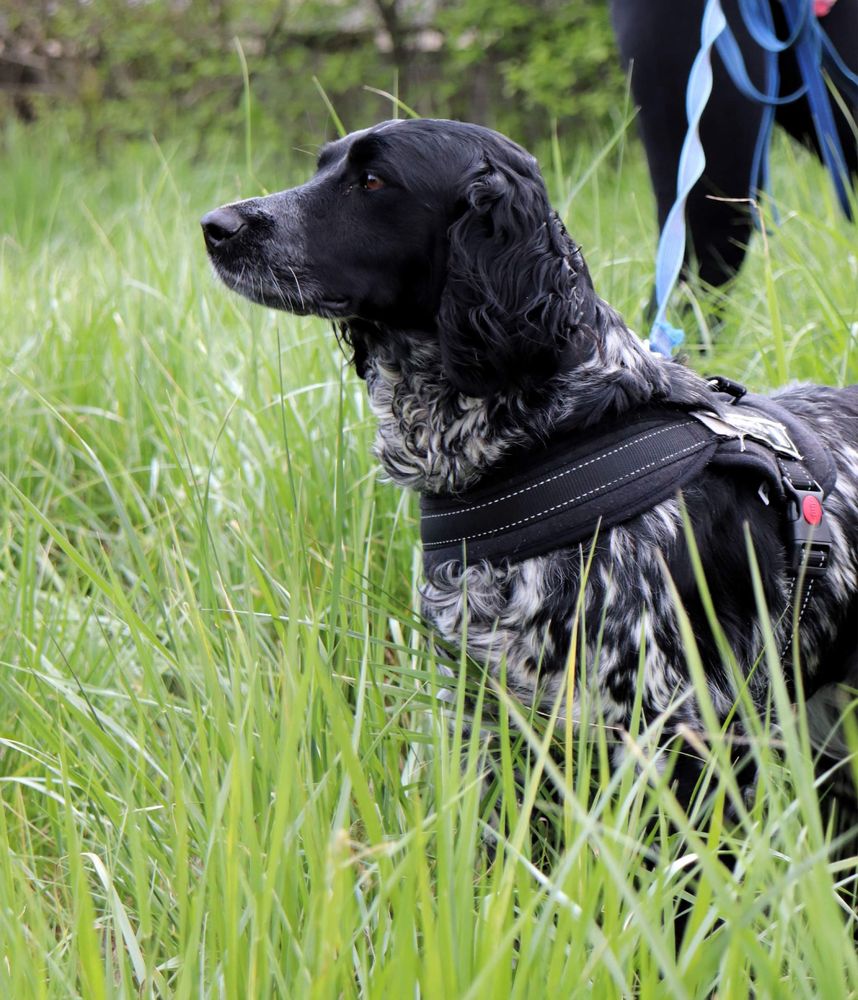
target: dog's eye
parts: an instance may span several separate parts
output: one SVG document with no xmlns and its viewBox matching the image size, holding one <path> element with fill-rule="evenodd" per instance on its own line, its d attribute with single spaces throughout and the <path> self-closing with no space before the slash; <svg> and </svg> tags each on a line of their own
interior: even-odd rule
<svg viewBox="0 0 858 1000">
<path fill-rule="evenodd" d="M 378 190 L 384 187 L 384 181 L 375 174 L 369 171 L 364 171 L 361 175 L 359 182 L 360 186 L 365 190 L 370 191 Z"/>
</svg>

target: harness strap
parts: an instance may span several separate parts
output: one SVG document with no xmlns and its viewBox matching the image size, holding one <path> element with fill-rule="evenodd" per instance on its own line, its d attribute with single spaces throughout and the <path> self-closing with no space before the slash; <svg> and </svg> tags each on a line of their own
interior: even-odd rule
<svg viewBox="0 0 858 1000">
<path fill-rule="evenodd" d="M 552 550 L 560 544 L 572 544 L 592 538 L 596 527 L 609 528 L 642 513 L 667 498 L 702 471 L 717 450 L 717 441 L 708 429 L 685 413 L 643 413 L 622 428 L 616 428 L 558 442 L 535 462 L 529 460 L 521 472 L 509 470 L 461 497 L 421 496 L 421 532 L 426 570 L 447 559 L 520 560 Z"/>
<path fill-rule="evenodd" d="M 421 533 L 426 571 L 445 561 L 516 561 L 592 540 L 595 534 L 640 516 L 690 484 L 710 464 L 733 474 L 744 473 L 765 486 L 783 511 L 791 570 L 812 577 L 825 571 L 831 544 L 822 504 L 836 479 L 836 469 L 830 455 L 800 421 L 771 400 L 745 394 L 741 386 L 729 405 L 722 395 L 713 398 L 713 410 L 685 411 L 665 405 L 644 410 L 618 424 L 562 434 L 539 454 L 513 457 L 472 491 L 456 496 L 421 496 Z M 720 379 L 715 390 L 736 385 Z"/>
</svg>

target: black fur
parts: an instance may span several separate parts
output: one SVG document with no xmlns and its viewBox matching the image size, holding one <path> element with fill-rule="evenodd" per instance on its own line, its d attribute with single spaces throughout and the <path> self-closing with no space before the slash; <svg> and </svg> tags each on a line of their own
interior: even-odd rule
<svg viewBox="0 0 858 1000">
<path fill-rule="evenodd" d="M 601 419 L 621 417 L 656 399 L 712 407 L 712 394 L 704 380 L 680 364 L 653 356 L 595 292 L 581 254 L 552 210 L 535 160 L 511 141 L 482 127 L 443 121 L 386 122 L 325 147 L 314 179 L 299 188 L 217 209 L 202 220 L 214 268 L 228 285 L 263 304 L 332 317 L 351 342 L 379 422 L 376 452 L 393 481 L 420 491 L 446 494 L 471 487 L 502 460 L 538 446 L 559 426 L 580 436 Z M 460 642 L 466 628 L 468 649 L 528 703 L 549 707 L 563 686 L 578 598 L 586 654 L 575 679 L 597 693 L 602 722 L 622 729 L 629 722 L 642 654 L 645 718 L 663 717 L 665 740 L 687 727 L 706 736 L 687 664 L 671 587 L 676 588 L 697 637 L 713 704 L 722 721 L 731 715 L 737 680 L 726 670 L 692 571 L 679 500 L 673 499 L 598 538 L 585 584 L 582 550 L 561 548 L 545 556 L 497 565 L 445 562 L 433 569 L 423 588 L 423 612 L 444 639 Z M 839 682 L 854 682 L 858 668 L 858 390 L 795 385 L 776 394 L 780 403 L 805 419 L 832 451 L 839 481 L 825 504 L 834 542 L 829 573 L 798 595 L 789 572 L 782 513 L 759 497 L 758 482 L 709 468 L 683 496 L 721 627 L 759 712 L 769 710 L 770 682 L 744 538 L 747 524 L 758 556 L 771 622 L 790 674 L 793 610 L 799 618 L 797 671 L 816 711 L 813 728 L 821 743 L 835 735 Z M 675 771 L 683 799 L 689 799 L 698 771 L 686 765 Z M 579 697 L 563 707 L 582 726 Z"/>
</svg>

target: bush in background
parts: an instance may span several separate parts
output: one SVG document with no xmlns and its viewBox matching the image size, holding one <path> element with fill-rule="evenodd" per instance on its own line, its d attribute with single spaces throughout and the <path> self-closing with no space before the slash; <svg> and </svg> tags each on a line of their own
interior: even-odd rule
<svg viewBox="0 0 858 1000">
<path fill-rule="evenodd" d="M 100 144 L 105 138 L 152 134 L 203 134 L 241 128 L 245 115 L 239 45 L 247 61 L 253 93 L 253 127 L 292 141 L 333 131 L 320 87 L 349 129 L 391 113 L 391 105 L 367 88 L 397 92 L 401 100 L 421 114 L 469 119 L 494 125 L 529 142 L 555 127 L 591 130 L 609 123 L 623 99 L 623 84 L 613 44 L 606 5 L 573 0 L 367 0 L 358 3 L 339 0 L 256 0 L 252 5 L 233 0 L 8 0 L 0 17 L 0 120 L 14 116 L 29 122 L 50 113 L 63 115 L 72 127 Z"/>
</svg>

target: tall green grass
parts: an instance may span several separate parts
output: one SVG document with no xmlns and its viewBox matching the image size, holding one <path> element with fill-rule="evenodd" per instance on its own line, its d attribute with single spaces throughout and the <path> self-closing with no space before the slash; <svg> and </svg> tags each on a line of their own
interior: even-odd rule
<svg viewBox="0 0 858 1000">
<path fill-rule="evenodd" d="M 269 313 L 233 297 L 210 277 L 196 222 L 208 207 L 259 191 L 240 140 L 203 161 L 153 143 L 114 150 L 106 162 L 92 162 L 60 134 L 12 129 L 2 139 L 0 215 L 0 505 L 0 993 L 7 997 L 566 997 L 846 997 L 858 993 L 852 858 L 832 860 L 815 796 L 809 748 L 800 720 L 774 735 L 750 721 L 760 792 L 734 826 L 723 823 L 723 791 L 716 792 L 708 825 L 681 814 L 652 738 L 662 720 L 635 720 L 623 765 L 612 775 L 605 764 L 612 735 L 596 724 L 573 733 L 562 719 L 535 719 L 454 655 L 444 679 L 415 612 L 419 562 L 413 501 L 380 480 L 369 452 L 374 429 L 362 389 L 324 323 Z M 835 383 L 858 380 L 858 265 L 855 229 L 842 221 L 817 167 L 785 144 L 777 155 L 783 222 L 753 253 L 730 295 L 704 301 L 690 289 L 691 364 L 768 386 L 793 377 Z M 654 238 L 650 192 L 639 150 L 620 141 L 604 153 L 584 147 L 546 152 L 548 181 L 604 295 L 638 325 L 651 282 Z M 271 149 L 251 169 L 270 190 L 295 182 L 313 167 L 303 154 Z M 502 762 L 488 803 L 482 776 L 487 741 Z M 730 776 L 716 735 L 708 780 Z M 690 907 L 685 941 L 674 947 L 674 915 Z M 466 721 L 466 693 L 476 704 L 477 724 Z M 689 664 L 696 669 L 693 635 L 687 635 Z M 575 649 L 574 669 L 592 669 Z"/>
</svg>

